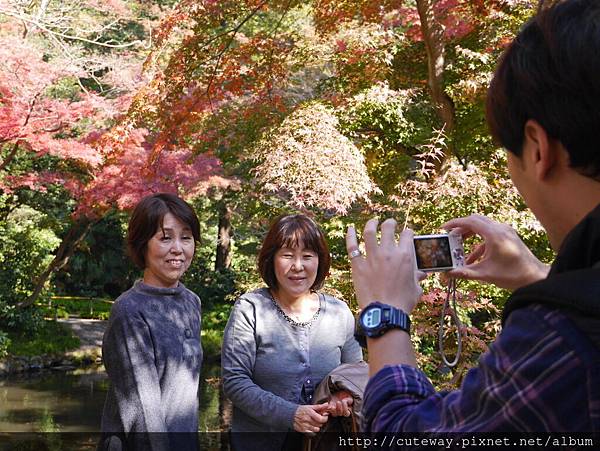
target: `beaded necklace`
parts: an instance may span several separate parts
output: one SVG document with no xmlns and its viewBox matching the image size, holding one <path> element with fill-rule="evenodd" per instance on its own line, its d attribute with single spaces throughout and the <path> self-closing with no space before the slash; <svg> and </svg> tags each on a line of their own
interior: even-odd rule
<svg viewBox="0 0 600 451">
<path fill-rule="evenodd" d="M 271 301 L 277 310 L 283 317 L 287 322 L 293 326 L 300 327 L 310 327 L 314 321 L 318 318 L 321 310 L 321 296 L 322 295 L 318 294 L 319 303 L 319 306 L 317 310 L 310 320 L 303 322 L 299 322 L 290 317 L 280 306 L 275 299 L 269 289 L 269 294 Z"/>
</svg>

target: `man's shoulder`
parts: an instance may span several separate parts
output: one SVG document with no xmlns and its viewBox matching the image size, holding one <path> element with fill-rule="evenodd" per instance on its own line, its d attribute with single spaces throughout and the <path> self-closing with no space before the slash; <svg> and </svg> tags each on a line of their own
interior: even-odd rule
<svg viewBox="0 0 600 451">
<path fill-rule="evenodd" d="M 579 315 L 576 311 L 550 304 L 531 302 L 521 308 L 514 310 L 505 322 L 501 333 L 490 349 L 493 353 L 516 360 L 545 361 L 552 365 L 555 360 L 560 360 L 567 355 L 574 357 L 583 366 L 600 364 L 600 350 L 593 336 L 589 335 L 586 330 L 573 320 L 573 314 Z M 587 317 L 591 327 L 587 330 L 594 330 L 594 324 L 600 328 L 600 318 Z"/>
<path fill-rule="evenodd" d="M 600 303 L 596 301 L 600 298 L 600 268 L 591 267 L 551 275 L 545 279 L 521 288 L 515 291 L 508 300 L 503 310 L 501 322 L 505 323 L 510 315 L 526 306 L 533 304 L 542 304 L 554 308 L 577 311 L 588 316 L 600 318 Z"/>
</svg>

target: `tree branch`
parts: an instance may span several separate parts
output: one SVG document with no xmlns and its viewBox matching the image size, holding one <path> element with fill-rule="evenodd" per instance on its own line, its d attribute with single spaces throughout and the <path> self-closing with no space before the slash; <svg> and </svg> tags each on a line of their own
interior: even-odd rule
<svg viewBox="0 0 600 451">
<path fill-rule="evenodd" d="M 275 35 L 279 29 L 284 18 L 287 14 L 291 8 L 292 0 L 288 0 L 286 6 L 273 30 L 270 31 L 268 37 Z M 273 62 L 273 57 L 274 51 L 273 47 L 272 47 L 268 57 L 269 61 L 269 75 L 268 73 L 269 81 L 269 85 L 271 85 L 271 74 L 270 70 Z M 271 91 L 270 87 L 268 91 L 269 93 L 269 99 L 272 99 Z"/>
<path fill-rule="evenodd" d="M 19 145 L 22 141 L 21 139 L 17 139 L 14 144 L 9 154 L 0 165 L 0 171 L 4 170 L 10 163 L 14 158 L 18 149 Z M 29 110 L 21 127 L 26 127 L 29 122 L 32 115 L 35 104 L 37 100 L 41 93 L 39 91 L 29 103 Z"/>
<path fill-rule="evenodd" d="M 420 19 L 420 24 L 427 53 L 428 69 L 428 84 L 435 109 L 438 116 L 442 122 L 445 133 L 448 137 L 451 137 L 455 127 L 455 110 L 453 102 L 445 92 L 443 84 L 445 59 L 444 31 L 442 25 L 436 18 L 434 12 L 435 0 L 417 0 L 417 7 Z M 436 169 L 440 168 L 443 161 L 435 163 Z M 448 144 L 450 149 L 453 149 L 452 140 Z"/>
<path fill-rule="evenodd" d="M 35 285 L 33 293 L 25 300 L 17 304 L 17 308 L 24 308 L 33 305 L 41 293 L 46 282 L 51 274 L 59 270 L 65 266 L 77 248 L 84 239 L 95 222 L 84 217 L 74 224 L 69 230 L 63 239 L 59 247 L 53 260 L 37 279 Z"/>
<path fill-rule="evenodd" d="M 50 29 L 37 20 L 15 12 L 1 8 L 0 9 L 0 14 L 4 14 L 30 24 L 45 32 L 65 39 L 83 42 L 98 46 L 118 49 L 131 47 L 137 45 L 144 45 L 145 43 L 139 40 L 123 44 L 112 44 L 101 42 L 97 40 L 92 40 L 79 36 L 69 35 Z"/>
<path fill-rule="evenodd" d="M 232 34 L 227 43 L 217 56 L 217 60 L 213 69 L 212 75 L 210 76 L 208 84 L 205 92 L 209 100 L 212 109 L 212 102 L 210 94 L 210 89 L 212 85 L 218 69 L 222 58 L 225 53 L 230 46 L 234 39 L 237 34 L 246 22 L 250 20 L 253 16 L 257 14 L 260 9 L 267 4 L 269 0 L 264 0 L 248 15 L 241 21 L 239 22 L 237 26 L 230 30 L 227 34 L 232 32 Z"/>
<path fill-rule="evenodd" d="M 15 156 L 19 146 L 20 140 L 17 140 L 14 144 L 9 154 L 0 165 L 0 171 L 4 170 L 9 163 L 13 160 Z"/>
</svg>

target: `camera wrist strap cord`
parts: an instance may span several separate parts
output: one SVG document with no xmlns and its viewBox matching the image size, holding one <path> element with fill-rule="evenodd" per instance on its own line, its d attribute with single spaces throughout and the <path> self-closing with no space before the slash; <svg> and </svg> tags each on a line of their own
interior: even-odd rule
<svg viewBox="0 0 600 451">
<path fill-rule="evenodd" d="M 439 350 L 443 363 L 447 366 L 451 368 L 457 365 L 459 361 L 462 349 L 462 324 L 458 316 L 456 308 L 456 279 L 450 279 L 447 289 L 445 301 L 441 311 L 438 335 L 439 345 Z M 454 323 L 457 329 L 457 350 L 453 360 L 449 361 L 446 355 L 444 347 L 444 341 L 445 319 L 447 310 L 448 311 L 452 322 Z M 452 306 L 450 306 L 450 297 L 452 300 Z"/>
</svg>

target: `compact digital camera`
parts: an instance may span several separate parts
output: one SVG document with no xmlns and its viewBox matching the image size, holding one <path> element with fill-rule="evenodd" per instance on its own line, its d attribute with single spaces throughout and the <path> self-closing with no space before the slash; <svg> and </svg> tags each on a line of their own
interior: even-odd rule
<svg viewBox="0 0 600 451">
<path fill-rule="evenodd" d="M 447 271 L 464 265 L 465 258 L 461 234 L 451 233 L 446 234 L 439 234 L 414 236 L 414 244 L 418 269 L 427 272 L 436 272 Z"/>
</svg>

